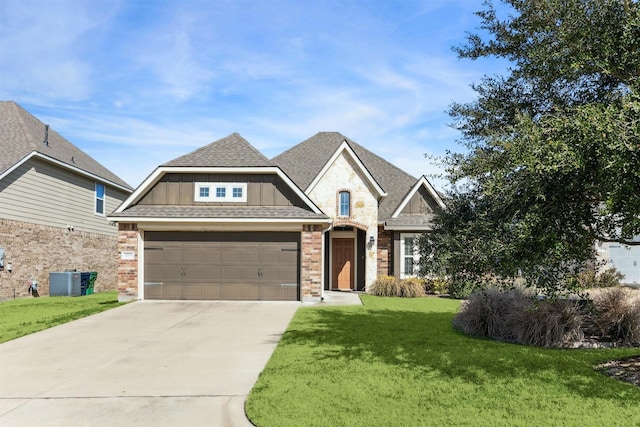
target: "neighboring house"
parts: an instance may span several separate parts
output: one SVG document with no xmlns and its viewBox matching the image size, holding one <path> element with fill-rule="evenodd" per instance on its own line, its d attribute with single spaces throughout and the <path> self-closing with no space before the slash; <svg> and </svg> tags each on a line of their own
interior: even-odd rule
<svg viewBox="0 0 640 427">
<path fill-rule="evenodd" d="M 38 280 L 40 295 L 48 295 L 48 278 L 50 272 L 76 269 L 80 271 L 98 271 L 98 277 L 95 287 L 99 290 L 115 288 L 117 275 L 117 227 L 105 217 L 134 191 L 128 184 L 14 102 L 0 102 L 0 251 L 4 260 L 0 272 L 0 299 L 27 296 L 28 280 Z"/>
<path fill-rule="evenodd" d="M 613 267 L 625 276 L 621 283 L 636 287 L 640 287 L 640 245 L 627 245 L 611 242 L 597 243 L 597 250 L 600 260 L 605 261 L 604 269 Z M 640 236 L 635 236 L 633 242 L 640 242 Z"/>
<path fill-rule="evenodd" d="M 269 160 L 236 133 L 158 167 L 108 219 L 119 222 L 120 240 L 119 299 L 225 299 L 318 301 L 326 290 L 365 290 L 379 275 L 412 276 L 416 258 L 415 238 L 429 228 L 433 213 L 445 205 L 425 177 L 415 178 L 349 139 L 336 132 L 322 132 Z"/>
</svg>

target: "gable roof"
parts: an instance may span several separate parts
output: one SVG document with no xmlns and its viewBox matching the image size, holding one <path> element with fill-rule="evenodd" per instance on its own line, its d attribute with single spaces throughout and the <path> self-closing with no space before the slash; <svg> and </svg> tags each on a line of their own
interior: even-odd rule
<svg viewBox="0 0 640 427">
<path fill-rule="evenodd" d="M 162 165 L 169 167 L 250 167 L 271 166 L 269 159 L 262 154 L 238 133 L 233 133 L 225 137 L 168 162 Z"/>
<path fill-rule="evenodd" d="M 397 208 L 414 186 L 418 179 L 407 173 L 384 159 L 361 146 L 354 141 L 337 132 L 319 132 L 317 134 L 273 158 L 272 162 L 284 170 L 298 186 L 306 190 L 343 142 L 347 143 L 374 179 L 387 194 L 381 201 L 379 207 L 379 220 L 382 221 L 391 218 Z"/>
<path fill-rule="evenodd" d="M 0 179 L 24 162 L 33 157 L 38 157 L 57 164 L 62 167 L 118 187 L 123 190 L 130 192 L 134 189 L 119 177 L 63 137 L 13 101 L 0 101 Z"/>
<path fill-rule="evenodd" d="M 392 217 L 397 217 L 401 212 L 410 200 L 418 191 L 422 187 L 426 189 L 431 196 L 441 209 L 445 209 L 445 205 L 439 194 L 432 186 L 424 175 L 420 177 L 411 190 L 402 201 L 395 211 Z"/>
<path fill-rule="evenodd" d="M 236 132 L 228 136 L 168 162 L 156 168 L 136 189 L 109 217 L 114 218 L 133 218 L 137 220 L 169 217 L 173 219 L 195 218 L 196 220 L 215 221 L 229 220 L 235 218 L 239 221 L 255 219 L 283 221 L 304 219 L 325 223 L 328 218 L 313 202 L 279 167 L 275 166 L 246 140 Z M 272 174 L 278 176 L 307 205 L 308 209 L 293 206 L 281 207 L 249 207 L 203 206 L 192 207 L 138 206 L 137 204 L 146 193 L 167 173 L 231 173 L 254 174 Z"/>
<path fill-rule="evenodd" d="M 347 142 L 343 141 L 342 143 L 328 160 L 312 182 L 305 191 L 309 194 L 327 172 L 336 159 L 343 153 L 350 157 L 352 160 L 360 170 L 365 179 L 377 193 L 379 198 L 380 198 L 388 195 L 380 186 L 367 169 L 359 158 L 353 151 Z"/>
</svg>

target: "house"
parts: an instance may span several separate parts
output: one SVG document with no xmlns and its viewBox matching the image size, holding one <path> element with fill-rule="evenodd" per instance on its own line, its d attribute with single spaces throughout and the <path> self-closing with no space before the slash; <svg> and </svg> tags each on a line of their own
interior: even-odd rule
<svg viewBox="0 0 640 427">
<path fill-rule="evenodd" d="M 96 291 L 115 287 L 117 272 L 117 227 L 107 219 L 107 214 L 121 204 L 134 190 L 131 186 L 13 101 L 2 101 L 0 105 L 0 253 L 3 260 L 0 264 L 0 299 L 27 296 L 28 281 L 37 280 L 41 295 L 48 295 L 48 278 L 50 272 L 76 269 L 80 271 L 97 271 Z"/>
<path fill-rule="evenodd" d="M 415 178 L 338 132 L 321 132 L 270 160 L 239 135 L 235 133 L 158 167 L 109 218 L 119 223 L 119 299 L 226 299 L 319 301 L 325 290 L 364 291 L 379 275 L 412 276 L 416 257 L 415 237 L 429 228 L 433 213 L 445 205 L 425 177 Z"/>
<path fill-rule="evenodd" d="M 599 261 L 604 263 L 603 269 L 614 268 L 625 276 L 621 281 L 623 284 L 637 288 L 640 287 L 640 236 L 635 236 L 632 240 L 635 244 L 633 245 L 627 245 L 619 243 L 609 242 L 597 242 L 596 249 Z"/>
</svg>

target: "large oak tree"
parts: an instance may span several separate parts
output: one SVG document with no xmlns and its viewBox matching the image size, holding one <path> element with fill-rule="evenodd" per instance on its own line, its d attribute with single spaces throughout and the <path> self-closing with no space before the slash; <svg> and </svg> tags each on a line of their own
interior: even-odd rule
<svg viewBox="0 0 640 427">
<path fill-rule="evenodd" d="M 462 134 L 463 153 L 449 153 L 446 158 L 447 174 L 454 188 L 449 195 L 449 208 L 437 217 L 434 231 L 421 238 L 422 272 L 474 280 L 490 277 L 509 278 L 520 272 L 533 284 L 550 294 L 565 290 L 566 276 L 593 257 L 595 241 L 614 241 L 634 244 L 632 236 L 640 234 L 640 4 L 632 0 L 504 0 L 510 11 L 502 16 L 490 1 L 479 13 L 482 35 L 470 34 L 465 45 L 454 48 L 460 57 L 475 60 L 491 56 L 508 60 L 510 65 L 507 75 L 487 76 L 473 87 L 477 94 L 476 101 L 452 105 L 450 112 L 455 126 Z"/>
</svg>

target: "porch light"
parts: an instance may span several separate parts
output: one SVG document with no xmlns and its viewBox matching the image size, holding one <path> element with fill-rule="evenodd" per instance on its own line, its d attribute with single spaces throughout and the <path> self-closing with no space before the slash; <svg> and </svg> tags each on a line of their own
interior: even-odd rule
<svg viewBox="0 0 640 427">
<path fill-rule="evenodd" d="M 375 237 L 372 235 L 371 235 L 369 240 L 369 244 L 373 245 L 375 242 Z"/>
</svg>

